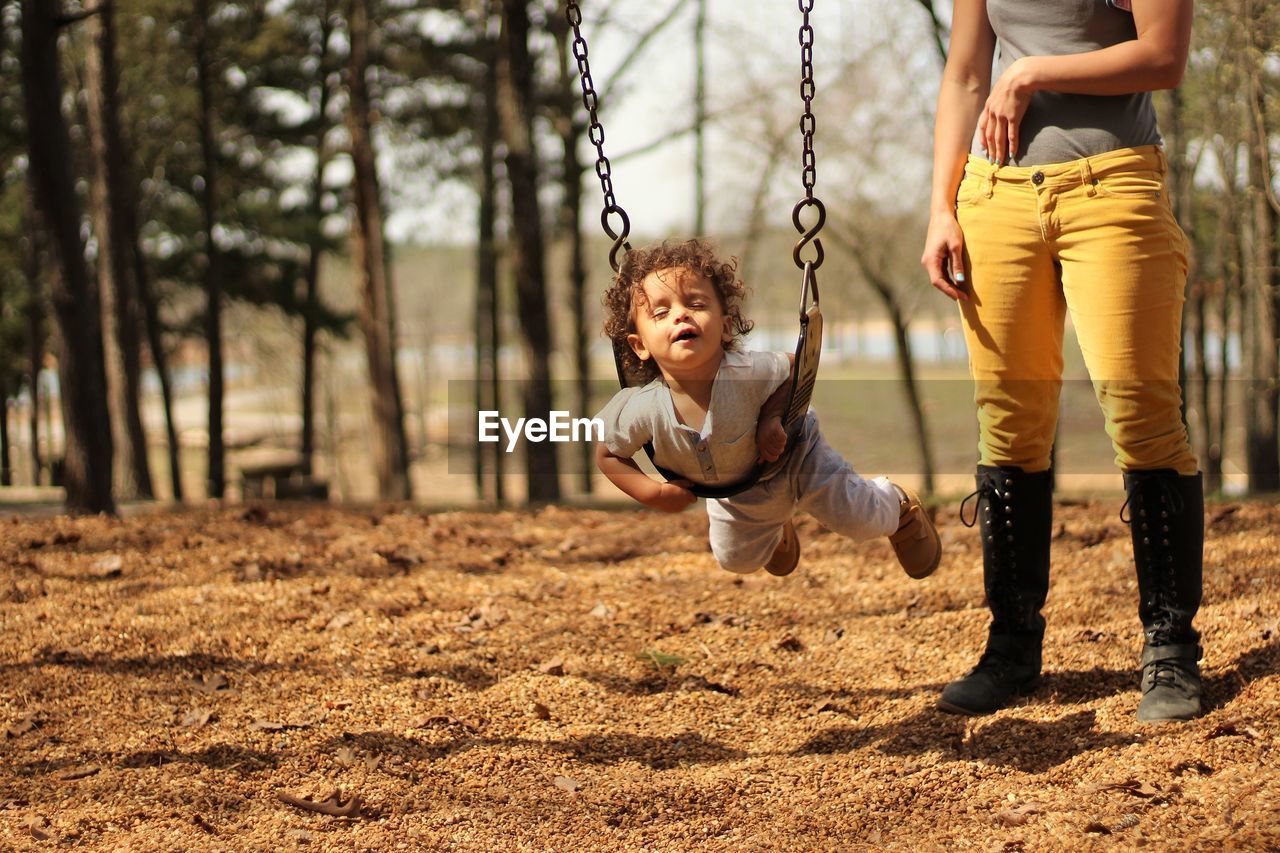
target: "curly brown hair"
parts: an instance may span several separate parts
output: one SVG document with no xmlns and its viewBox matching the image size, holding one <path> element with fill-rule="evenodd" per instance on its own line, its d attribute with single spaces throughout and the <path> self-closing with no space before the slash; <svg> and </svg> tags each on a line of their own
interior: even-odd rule
<svg viewBox="0 0 1280 853">
<path fill-rule="evenodd" d="M 727 262 L 721 261 L 710 244 L 704 240 L 692 239 L 681 241 L 670 240 L 627 252 L 610 288 L 606 291 L 602 300 L 606 311 L 604 332 L 613 341 L 629 384 L 644 384 L 656 378 L 661 372 L 653 360 L 642 361 L 627 343 L 627 336 L 636 332 L 636 312 L 646 299 L 642 285 L 648 275 L 659 270 L 682 268 L 702 276 L 712 284 L 720 300 L 725 315 L 730 318 L 734 337 L 723 346 L 727 350 L 736 349 L 741 337 L 749 333 L 755 324 L 741 315 L 741 309 L 747 290 L 737 275 L 737 260 L 733 257 Z"/>
</svg>

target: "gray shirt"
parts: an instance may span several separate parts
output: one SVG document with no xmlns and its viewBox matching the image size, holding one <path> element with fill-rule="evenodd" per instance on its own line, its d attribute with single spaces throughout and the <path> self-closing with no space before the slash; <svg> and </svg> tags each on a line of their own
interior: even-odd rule
<svg viewBox="0 0 1280 853">
<path fill-rule="evenodd" d="M 621 389 L 597 416 L 604 422 L 604 445 L 616 456 L 630 458 L 640 451 L 646 442 L 652 441 L 657 464 L 689 480 L 705 484 L 737 482 L 753 472 L 758 453 L 755 434 L 762 404 L 790 376 L 790 361 L 784 353 L 726 352 L 713 382 L 710 406 L 701 432 L 679 421 L 669 388 L 661 377 L 644 386 Z"/>
<path fill-rule="evenodd" d="M 1012 165 L 1029 166 L 1066 162 L 1122 148 L 1162 143 L 1149 91 L 1117 96 L 1068 94 L 1043 90 L 1034 94 L 1019 130 L 1019 152 L 1009 160 Z M 1068 55 L 1096 50 L 1137 38 L 1132 15 L 1101 0 L 987 0 L 987 14 L 997 38 L 995 81 L 1020 57 L 1042 55 Z M 981 156 L 980 142 L 974 142 L 973 153 Z"/>
</svg>

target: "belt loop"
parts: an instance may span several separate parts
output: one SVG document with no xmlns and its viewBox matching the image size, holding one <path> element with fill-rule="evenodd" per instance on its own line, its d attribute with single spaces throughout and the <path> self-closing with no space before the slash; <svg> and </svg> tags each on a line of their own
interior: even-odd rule
<svg viewBox="0 0 1280 853">
<path fill-rule="evenodd" d="M 1086 196 L 1091 198 L 1097 196 L 1097 180 L 1093 175 L 1091 165 L 1087 157 L 1079 161 L 1080 163 L 1081 178 L 1086 191 Z"/>
</svg>

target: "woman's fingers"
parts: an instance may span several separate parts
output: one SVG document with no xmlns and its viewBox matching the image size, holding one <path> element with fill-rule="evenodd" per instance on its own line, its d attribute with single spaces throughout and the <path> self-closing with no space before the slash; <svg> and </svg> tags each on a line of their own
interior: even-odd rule
<svg viewBox="0 0 1280 853">
<path fill-rule="evenodd" d="M 963 256 L 963 242 L 955 242 L 949 248 L 950 277 L 953 284 L 953 288 L 957 293 L 956 298 L 968 301 L 967 284 Z"/>
<path fill-rule="evenodd" d="M 953 286 L 944 270 L 944 260 L 945 254 L 938 252 L 933 252 L 924 259 L 924 265 L 930 278 L 930 283 L 938 290 L 953 300 L 964 298 L 962 294 Z"/>
</svg>

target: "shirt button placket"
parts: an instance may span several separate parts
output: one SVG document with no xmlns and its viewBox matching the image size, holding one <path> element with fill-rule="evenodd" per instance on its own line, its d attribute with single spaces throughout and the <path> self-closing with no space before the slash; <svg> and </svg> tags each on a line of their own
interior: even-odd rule
<svg viewBox="0 0 1280 853">
<path fill-rule="evenodd" d="M 715 469 L 706 439 L 702 439 L 696 444 L 696 449 L 700 464 L 701 469 L 705 477 L 711 479 L 715 479 Z"/>
</svg>

